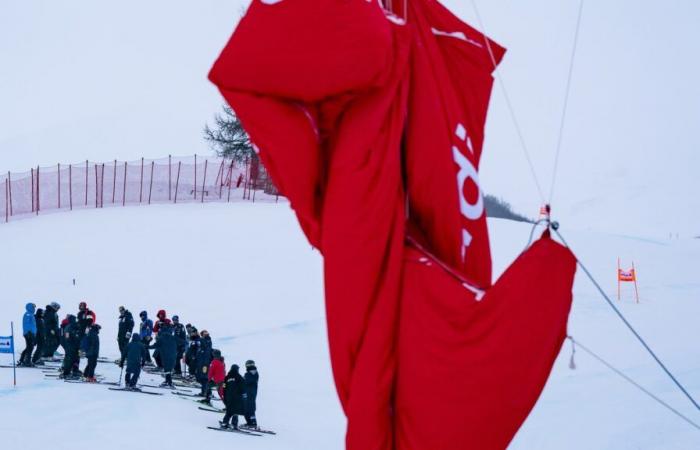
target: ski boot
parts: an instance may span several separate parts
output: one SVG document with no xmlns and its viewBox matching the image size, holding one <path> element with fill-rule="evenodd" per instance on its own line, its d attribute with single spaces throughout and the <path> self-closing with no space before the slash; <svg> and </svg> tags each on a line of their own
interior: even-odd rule
<svg viewBox="0 0 700 450">
<path fill-rule="evenodd" d="M 220 428 L 229 429 L 230 427 L 229 423 L 225 422 L 222 420 L 220 420 L 219 423 Z"/>
</svg>

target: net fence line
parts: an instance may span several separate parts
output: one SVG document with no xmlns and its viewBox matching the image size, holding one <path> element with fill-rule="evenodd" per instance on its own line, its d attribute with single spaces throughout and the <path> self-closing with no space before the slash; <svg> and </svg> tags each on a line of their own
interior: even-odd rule
<svg viewBox="0 0 700 450">
<path fill-rule="evenodd" d="M 273 198 L 276 202 L 279 195 L 269 176 L 257 159 L 239 163 L 223 158 L 195 155 L 186 157 L 144 158 L 134 161 L 84 162 L 72 164 L 57 164 L 53 166 L 37 166 L 25 172 L 10 172 L 0 173 L 0 188 L 4 193 L 0 198 L 0 211 L 4 222 L 42 212 L 155 203 L 228 202 L 241 199 L 255 201 L 257 192 L 258 200 Z"/>
</svg>

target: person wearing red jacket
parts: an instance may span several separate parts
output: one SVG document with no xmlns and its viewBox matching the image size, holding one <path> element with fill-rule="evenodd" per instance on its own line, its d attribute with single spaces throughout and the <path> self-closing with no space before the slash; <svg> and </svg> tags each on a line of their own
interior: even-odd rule
<svg viewBox="0 0 700 450">
<path fill-rule="evenodd" d="M 172 324 L 170 319 L 168 318 L 165 310 L 159 310 L 157 314 L 157 320 L 154 325 L 153 330 L 154 333 L 158 333 L 162 324 L 167 324 L 171 325 Z"/>
<path fill-rule="evenodd" d="M 223 389 L 223 384 L 225 380 L 226 374 L 224 359 L 219 349 L 215 349 L 212 351 L 213 355 L 213 359 L 209 367 L 208 374 L 208 385 L 206 389 L 206 395 L 204 399 L 200 400 L 200 402 L 211 406 L 211 388 L 216 385 L 219 396 L 223 401 L 224 396 Z"/>
</svg>

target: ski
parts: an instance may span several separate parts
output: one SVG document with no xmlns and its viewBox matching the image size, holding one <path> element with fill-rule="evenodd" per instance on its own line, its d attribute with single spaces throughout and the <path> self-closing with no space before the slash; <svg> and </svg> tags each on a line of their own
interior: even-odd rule
<svg viewBox="0 0 700 450">
<path fill-rule="evenodd" d="M 138 393 L 152 395 L 157 395 L 159 396 L 164 394 L 157 392 L 144 391 L 139 389 L 116 388 L 110 387 L 109 390 L 119 391 L 128 392 Z"/>
<path fill-rule="evenodd" d="M 239 429 L 226 428 L 216 427 L 206 427 L 209 429 L 226 432 L 236 433 L 248 435 L 253 436 L 264 436 L 261 434 L 259 434 Z"/>
<path fill-rule="evenodd" d="M 246 431 L 250 431 L 258 433 L 268 434 L 272 435 L 276 435 L 276 432 L 272 431 L 273 430 L 268 430 L 257 427 L 258 428 L 251 427 L 247 425 L 243 424 L 244 425 L 239 425 L 239 428 Z"/>
<path fill-rule="evenodd" d="M 205 411 L 219 413 L 225 413 L 225 410 L 223 409 L 219 409 L 211 407 L 200 406 L 198 409 Z"/>
<path fill-rule="evenodd" d="M 120 383 L 114 382 L 101 381 L 91 382 L 84 381 L 84 380 L 67 379 L 63 382 L 78 384 L 98 384 L 105 385 L 120 386 Z"/>
</svg>

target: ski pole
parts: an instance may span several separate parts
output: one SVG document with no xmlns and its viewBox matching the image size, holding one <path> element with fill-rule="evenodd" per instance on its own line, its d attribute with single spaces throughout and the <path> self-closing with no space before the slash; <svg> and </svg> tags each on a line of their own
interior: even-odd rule
<svg viewBox="0 0 700 450">
<path fill-rule="evenodd" d="M 122 387 L 121 386 L 121 384 L 123 372 L 123 362 L 122 362 L 121 366 L 120 377 L 119 375 L 118 386 Z"/>
</svg>

